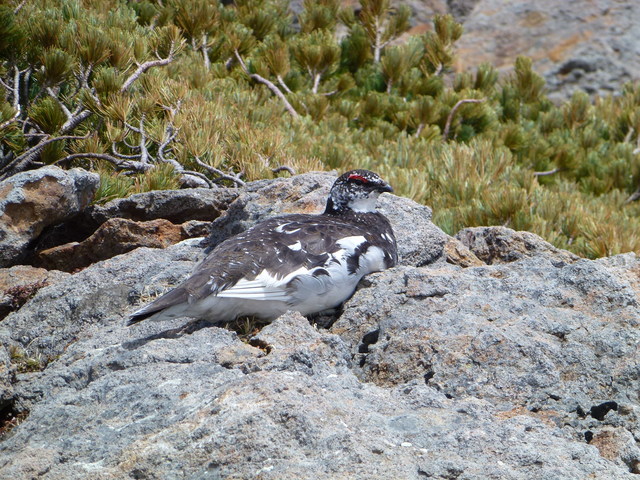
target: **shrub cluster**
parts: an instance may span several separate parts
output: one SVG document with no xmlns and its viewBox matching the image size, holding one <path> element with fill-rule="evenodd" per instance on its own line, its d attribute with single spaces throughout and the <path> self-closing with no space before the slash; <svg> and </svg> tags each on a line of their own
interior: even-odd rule
<svg viewBox="0 0 640 480">
<path fill-rule="evenodd" d="M 361 0 L 357 10 L 342 7 L 339 0 L 305 0 L 298 15 L 282 0 L 237 0 L 232 3 L 207 0 L 134 1 L 114 3 L 103 0 L 12 1 L 0 8 L 0 179 L 39 165 L 84 166 L 102 174 L 98 202 L 144 190 L 191 186 L 242 185 L 245 181 L 293 172 L 360 167 L 381 171 L 400 193 L 434 207 L 434 221 L 450 234 L 465 226 L 497 224 L 536 232 L 555 244 L 592 258 L 640 248 L 640 224 L 634 199 L 639 196 L 640 86 L 628 85 L 617 95 L 593 101 L 581 92 L 562 105 L 555 105 L 545 96 L 544 83 L 526 58 L 518 58 L 513 73 L 501 79 L 491 65 L 482 65 L 476 72 L 452 75 L 451 66 L 462 27 L 449 16 L 435 16 L 431 32 L 408 36 L 410 10 L 386 0 Z"/>
</svg>

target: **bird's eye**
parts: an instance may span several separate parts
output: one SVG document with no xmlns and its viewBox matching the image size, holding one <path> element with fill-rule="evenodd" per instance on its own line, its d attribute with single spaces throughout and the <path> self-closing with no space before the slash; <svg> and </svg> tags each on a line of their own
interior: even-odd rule
<svg viewBox="0 0 640 480">
<path fill-rule="evenodd" d="M 356 184 L 361 185 L 368 183 L 368 180 L 364 177 L 360 175 L 354 174 L 353 174 L 348 177 L 348 180 Z"/>
</svg>

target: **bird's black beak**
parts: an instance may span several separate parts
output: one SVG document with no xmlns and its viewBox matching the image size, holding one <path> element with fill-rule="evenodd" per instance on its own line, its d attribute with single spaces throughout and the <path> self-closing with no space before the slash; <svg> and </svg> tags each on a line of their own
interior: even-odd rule
<svg viewBox="0 0 640 480">
<path fill-rule="evenodd" d="M 383 192 L 391 193 L 394 191 L 390 184 L 385 183 L 383 184 L 378 186 L 377 189 L 380 193 L 385 193 Z"/>
</svg>

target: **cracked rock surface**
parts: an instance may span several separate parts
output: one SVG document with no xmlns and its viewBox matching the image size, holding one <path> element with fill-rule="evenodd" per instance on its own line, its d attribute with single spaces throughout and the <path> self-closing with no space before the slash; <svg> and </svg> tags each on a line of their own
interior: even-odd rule
<svg viewBox="0 0 640 480">
<path fill-rule="evenodd" d="M 0 477 L 19 479 L 179 479 L 257 478 L 264 479 L 366 478 L 441 479 L 633 479 L 640 472 L 639 321 L 640 262 L 633 253 L 592 261 L 549 248 L 541 238 L 505 229 L 477 229 L 460 237 L 476 260 L 457 264 L 444 247 L 450 239 L 430 222 L 430 209 L 386 194 L 379 204 L 395 225 L 403 259 L 398 267 L 366 277 L 334 323 L 326 329 L 293 312 L 266 326 L 240 334 L 227 328 L 182 319 L 125 326 L 127 315 L 186 276 L 206 252 L 199 239 L 186 240 L 165 249 L 140 248 L 94 264 L 43 287 L 0 323 L 0 407 L 4 424 L 0 431 Z M 245 227 L 288 206 L 286 201 L 314 203 L 334 177 L 315 174 L 253 185 L 240 193 L 214 225 L 221 230 Z M 12 415 L 18 426 L 6 427 Z"/>
</svg>

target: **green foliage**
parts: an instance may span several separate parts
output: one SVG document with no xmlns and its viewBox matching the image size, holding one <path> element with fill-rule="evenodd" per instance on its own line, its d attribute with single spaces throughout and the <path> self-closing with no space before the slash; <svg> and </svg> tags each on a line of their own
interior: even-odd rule
<svg viewBox="0 0 640 480">
<path fill-rule="evenodd" d="M 300 26 L 303 33 L 309 33 L 316 30 L 333 30 L 337 22 L 340 3 L 339 0 L 304 0 L 303 5 L 303 11 L 299 17 Z"/>
<path fill-rule="evenodd" d="M 30 118 L 34 122 L 46 133 L 55 133 L 64 123 L 66 119 L 64 113 L 56 100 L 50 97 L 46 97 L 31 106 L 29 114 Z"/>
<path fill-rule="evenodd" d="M 462 34 L 463 30 L 461 25 L 455 22 L 451 15 L 436 15 L 434 18 L 434 32 L 427 33 L 423 38 L 425 53 L 422 70 L 429 73 L 439 72 L 445 69 L 450 68 L 453 62 L 453 44 Z"/>
<path fill-rule="evenodd" d="M 640 186 L 640 85 L 630 83 L 618 95 L 592 100 L 583 92 L 556 106 L 546 98 L 544 80 L 533 70 L 531 59 L 518 58 L 513 72 L 500 79 L 493 65 L 481 65 L 476 71 L 452 75 L 455 43 L 463 31 L 451 16 L 434 16 L 432 32 L 402 39 L 409 26 L 409 9 L 386 0 L 361 0 L 358 10 L 337 0 L 304 0 L 301 13 L 294 19 L 285 0 L 239 0 L 229 4 L 200 0 L 139 1 L 114 4 L 103 0 L 38 0 L 15 7 L 0 6 L 0 71 L 4 92 L 0 105 L 0 179 L 18 165 L 28 169 L 43 163 L 90 167 L 101 174 L 97 203 L 151 189 L 177 188 L 187 180 L 231 185 L 229 178 L 239 174 L 244 181 L 272 177 L 274 168 L 285 165 L 299 172 L 329 168 L 340 170 L 357 167 L 379 170 L 389 179 L 398 193 L 434 207 L 434 221 L 452 235 L 465 226 L 496 224 L 534 231 L 559 246 L 592 257 L 640 249 L 640 205 L 625 202 Z"/>
</svg>

